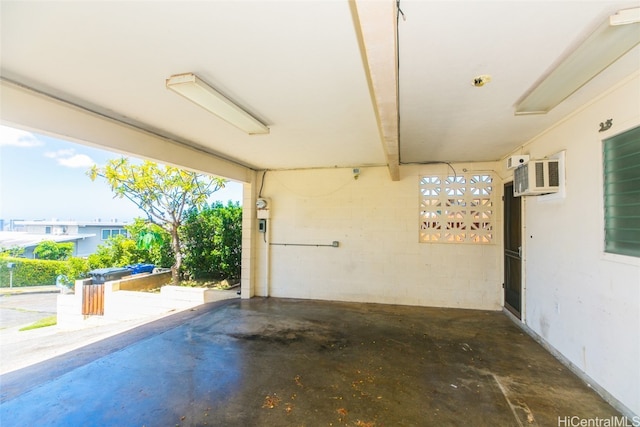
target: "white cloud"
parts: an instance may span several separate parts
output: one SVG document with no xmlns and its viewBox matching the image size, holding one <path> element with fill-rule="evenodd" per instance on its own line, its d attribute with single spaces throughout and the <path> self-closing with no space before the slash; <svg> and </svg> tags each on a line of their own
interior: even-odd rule
<svg viewBox="0 0 640 427">
<path fill-rule="evenodd" d="M 44 153 L 44 156 L 51 159 L 55 159 L 58 164 L 65 167 L 74 168 L 88 168 L 96 164 L 88 155 L 84 154 L 76 154 L 75 149 L 61 149 L 56 151 L 49 151 Z"/>
<path fill-rule="evenodd" d="M 71 157 L 75 155 L 75 150 L 71 149 L 63 149 L 61 150 L 45 152 L 44 155 L 45 157 L 55 159 L 66 157 Z"/>
<path fill-rule="evenodd" d="M 29 132 L 24 131 L 4 126 L 0 126 L 0 146 L 11 146 L 27 148 L 32 147 L 40 146 L 44 145 L 43 142 L 38 140 L 34 135 Z"/>
<path fill-rule="evenodd" d="M 96 163 L 87 155 L 83 154 L 76 154 L 69 157 L 61 157 L 57 158 L 58 164 L 66 167 L 75 168 L 87 168 L 92 166 Z"/>
</svg>

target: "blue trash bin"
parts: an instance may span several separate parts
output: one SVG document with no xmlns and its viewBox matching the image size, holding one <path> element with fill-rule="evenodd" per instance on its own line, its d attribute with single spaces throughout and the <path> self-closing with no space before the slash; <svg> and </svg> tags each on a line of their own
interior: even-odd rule
<svg viewBox="0 0 640 427">
<path fill-rule="evenodd" d="M 129 269 L 131 272 L 131 274 L 150 273 L 152 273 L 155 266 L 154 264 L 150 264 L 138 263 L 139 264 L 127 265 L 125 268 Z"/>
</svg>

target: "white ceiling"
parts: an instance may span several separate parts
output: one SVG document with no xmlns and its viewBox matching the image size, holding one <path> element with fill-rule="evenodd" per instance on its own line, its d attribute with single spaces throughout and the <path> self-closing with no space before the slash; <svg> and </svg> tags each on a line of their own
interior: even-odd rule
<svg viewBox="0 0 640 427">
<path fill-rule="evenodd" d="M 250 1 L 1 1 L 1 77 L 257 169 L 380 165 L 386 161 L 348 0 Z M 639 46 L 545 116 L 513 116 L 513 105 L 562 54 L 616 10 L 638 6 L 638 1 L 430 1 L 402 0 L 400 6 L 406 19 L 398 22 L 400 142 L 400 163 L 442 161 L 496 161 L 640 67 Z M 174 74 L 192 72 L 219 89 L 269 125 L 271 134 L 249 136 L 165 88 L 165 79 Z M 481 88 L 472 87 L 471 80 L 478 74 L 492 74 L 492 82 Z"/>
<path fill-rule="evenodd" d="M 592 31 L 610 15 L 621 9 L 637 6 L 638 2 L 584 1 L 401 1 L 401 8 L 407 20 L 399 22 L 400 86 L 400 130 L 401 162 L 480 160 L 494 160 L 526 142 L 624 77 L 640 69 L 640 49 L 636 48 L 611 68 L 546 115 L 514 116 L 514 104 L 563 54 Z M 473 78 L 484 74 L 492 75 L 492 81 L 480 89 L 472 85 Z"/>
</svg>

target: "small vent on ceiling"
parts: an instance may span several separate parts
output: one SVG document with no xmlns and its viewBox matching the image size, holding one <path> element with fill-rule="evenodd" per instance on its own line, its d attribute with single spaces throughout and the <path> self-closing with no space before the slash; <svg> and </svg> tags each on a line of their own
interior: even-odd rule
<svg viewBox="0 0 640 427">
<path fill-rule="evenodd" d="M 491 76 L 489 75 L 480 75 L 476 77 L 475 77 L 472 82 L 473 86 L 477 87 L 481 87 L 490 82 L 491 80 Z"/>
</svg>

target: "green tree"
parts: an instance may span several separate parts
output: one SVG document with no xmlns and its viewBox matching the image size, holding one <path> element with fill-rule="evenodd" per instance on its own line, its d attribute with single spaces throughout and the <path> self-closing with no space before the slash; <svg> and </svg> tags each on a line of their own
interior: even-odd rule
<svg viewBox="0 0 640 427">
<path fill-rule="evenodd" d="M 148 221 L 162 227 L 170 236 L 171 246 L 174 256 L 174 262 L 172 266 L 172 282 L 177 285 L 183 258 L 182 246 L 179 232 L 182 222 L 184 212 L 190 208 L 199 208 L 205 205 L 210 195 L 224 187 L 226 181 L 221 178 L 208 176 L 170 166 L 162 166 L 150 161 L 145 161 L 141 164 L 133 164 L 126 158 L 109 160 L 105 166 L 101 168 L 94 166 L 87 174 L 93 181 L 98 177 L 105 179 L 110 186 L 116 197 L 125 198 L 131 201 L 146 214 Z"/>
<path fill-rule="evenodd" d="M 167 232 L 157 225 L 148 222 L 140 218 L 136 218 L 133 223 L 124 227 L 130 237 L 126 237 L 122 234 L 111 237 L 97 248 L 95 252 L 87 258 L 92 269 L 118 266 L 122 267 L 127 265 L 139 263 L 151 263 L 157 266 L 168 267 L 172 265 L 174 257 L 170 245 L 170 238 Z M 156 244 L 147 245 L 139 243 L 146 235 L 156 235 L 158 240 Z"/>
<path fill-rule="evenodd" d="M 166 230 L 156 224 L 144 220 L 140 218 L 136 218 L 132 224 L 125 226 L 132 240 L 135 241 L 138 249 L 146 251 L 148 255 L 146 262 L 149 262 L 161 267 L 171 267 L 175 258 L 171 246 L 171 240 L 170 236 Z"/>
<path fill-rule="evenodd" d="M 199 209 L 192 209 L 187 212 L 181 234 L 185 249 L 184 269 L 193 278 L 236 279 L 240 277 L 241 267 L 242 223 L 242 209 L 239 204 L 230 202 L 225 206 L 220 202 L 216 202 L 209 206 Z"/>
<path fill-rule="evenodd" d="M 149 257 L 149 252 L 139 248 L 134 240 L 122 235 L 111 236 L 104 244 L 98 246 L 97 250 L 88 257 L 89 264 L 92 269 L 110 267 L 123 267 L 132 264 L 150 262 Z"/>
<path fill-rule="evenodd" d="M 34 254 L 40 259 L 49 260 L 65 260 L 69 258 L 72 254 L 74 249 L 74 244 L 71 242 L 66 242 L 60 243 L 53 241 L 43 241 L 36 246 L 34 250 Z"/>
<path fill-rule="evenodd" d="M 21 247 L 14 247 L 6 248 L 0 247 L 0 256 L 22 257 L 25 251 L 25 249 Z"/>
</svg>

